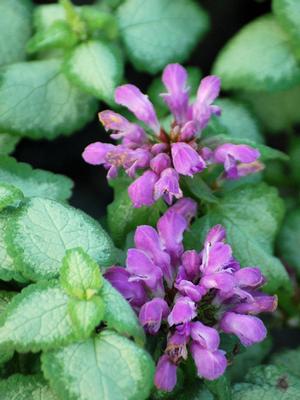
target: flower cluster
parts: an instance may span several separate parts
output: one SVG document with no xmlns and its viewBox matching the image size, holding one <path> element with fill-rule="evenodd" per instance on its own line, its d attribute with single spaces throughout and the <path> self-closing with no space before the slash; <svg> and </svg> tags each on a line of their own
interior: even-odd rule
<svg viewBox="0 0 300 400">
<path fill-rule="evenodd" d="M 219 107 L 212 104 L 219 94 L 220 88 L 220 79 L 216 76 L 208 76 L 201 81 L 194 104 L 190 104 L 186 70 L 180 64 L 170 64 L 164 70 L 162 80 L 166 89 L 166 93 L 160 94 L 174 117 L 168 133 L 160 125 L 153 106 L 146 95 L 133 85 L 126 84 L 117 88 L 115 94 L 116 103 L 125 106 L 141 121 L 145 124 L 146 130 L 111 110 L 107 110 L 99 113 L 100 120 L 106 129 L 112 131 L 111 137 L 120 141 L 117 145 L 99 142 L 93 143 L 86 147 L 83 157 L 86 162 L 95 165 L 103 165 L 108 171 L 108 179 L 117 177 L 119 167 L 124 169 L 129 176 L 136 180 L 129 186 L 128 193 L 135 207 L 150 206 L 158 199 L 162 197 L 168 204 L 172 204 L 174 198 L 178 199 L 183 196 L 179 180 L 180 176 L 193 176 L 213 164 L 224 164 L 224 171 L 223 176 L 228 179 L 235 179 L 260 170 L 262 166 L 257 160 L 260 155 L 259 151 L 249 146 L 226 143 L 213 148 L 206 147 L 201 141 L 201 132 L 207 125 L 212 115 L 220 115 L 221 111 Z"/>
<path fill-rule="evenodd" d="M 114 287 L 122 293 L 139 315 L 140 322 L 148 334 L 156 336 L 159 332 L 166 334 L 166 344 L 164 352 L 158 361 L 155 378 L 156 387 L 165 391 L 171 391 L 176 384 L 176 372 L 178 365 L 188 357 L 189 351 L 194 360 L 199 376 L 212 380 L 224 374 L 227 364 L 225 352 L 219 348 L 220 342 L 219 332 L 236 335 L 244 346 L 249 346 L 264 339 L 266 335 L 266 329 L 262 321 L 255 315 L 261 312 L 274 311 L 277 304 L 276 296 L 268 296 L 257 290 L 265 281 L 258 267 L 249 267 L 241 268 L 238 262 L 233 256 L 231 247 L 225 243 L 226 231 L 221 225 L 214 226 L 207 234 L 203 249 L 200 253 L 194 250 L 183 251 L 183 233 L 188 227 L 190 220 L 196 215 L 196 205 L 192 199 L 184 198 L 175 203 L 158 221 L 156 230 L 150 226 L 138 226 L 134 237 L 135 247 L 128 250 L 126 264 L 126 268 L 115 266 L 110 268 L 105 275 Z"/>
</svg>

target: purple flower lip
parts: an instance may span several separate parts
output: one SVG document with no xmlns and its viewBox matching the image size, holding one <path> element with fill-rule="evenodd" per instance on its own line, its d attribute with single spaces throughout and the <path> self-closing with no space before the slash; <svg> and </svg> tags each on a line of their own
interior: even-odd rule
<svg viewBox="0 0 300 400">
<path fill-rule="evenodd" d="M 187 86 L 187 72 L 180 64 L 168 64 L 164 70 L 162 80 L 167 92 L 160 94 L 174 117 L 169 129 L 162 129 L 153 106 L 148 97 L 132 84 L 126 84 L 117 88 L 115 92 L 115 100 L 117 104 L 127 107 L 139 121 L 146 125 L 145 129 L 137 123 L 133 123 L 114 111 L 106 110 L 99 113 L 99 118 L 105 129 L 111 131 L 111 138 L 119 140 L 120 144 L 114 145 L 97 142 L 88 146 L 83 153 L 84 160 L 93 165 L 101 165 L 108 170 L 107 179 L 112 179 L 117 177 L 119 169 L 124 169 L 128 176 L 134 180 L 128 190 L 134 207 L 150 206 L 162 197 L 170 206 L 175 200 L 183 197 L 180 181 L 180 176 L 187 176 L 192 177 L 201 172 L 209 165 L 211 168 L 218 164 L 224 164 L 224 174 L 217 180 L 216 185 L 222 183 L 224 179 L 236 179 L 261 170 L 264 166 L 258 161 L 259 151 L 246 145 L 238 145 L 226 143 L 214 148 L 205 147 L 201 141 L 201 132 L 207 125 L 213 115 L 219 116 L 221 112 L 220 108 L 212 104 L 219 95 L 221 82 L 217 76 L 207 76 L 202 80 L 198 89 L 196 100 L 192 105 L 189 100 L 189 90 Z"/>
</svg>

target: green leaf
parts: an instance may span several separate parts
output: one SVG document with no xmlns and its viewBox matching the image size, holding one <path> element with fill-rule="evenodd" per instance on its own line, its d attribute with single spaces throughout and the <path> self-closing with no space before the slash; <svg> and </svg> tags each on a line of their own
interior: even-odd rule
<svg viewBox="0 0 300 400">
<path fill-rule="evenodd" d="M 20 136 L 26 136 L 35 139 L 43 138 L 52 139 L 61 134 L 69 134 L 85 125 L 92 117 L 95 111 L 96 104 L 94 99 L 84 94 L 71 84 L 61 71 L 61 62 L 57 60 L 53 60 L 36 61 L 14 64 L 1 70 L 0 77 L 0 130 L 9 133 L 13 133 Z"/>
<path fill-rule="evenodd" d="M 5 310 L 7 306 L 11 301 L 14 296 L 17 295 L 17 292 L 7 291 L 3 290 L 0 290 L 0 314 L 2 314 Z"/>
<path fill-rule="evenodd" d="M 108 327 L 115 330 L 119 333 L 123 335 L 131 336 L 135 339 L 138 344 L 143 344 L 145 340 L 145 336 L 144 331 L 139 322 L 131 306 L 117 290 L 106 280 L 104 280 L 104 284 L 101 293 L 101 297 L 105 304 L 105 314 L 104 319 L 106 322 Z"/>
<path fill-rule="evenodd" d="M 7 230 L 6 241 L 10 252 L 17 264 L 19 270 L 23 271 L 25 276 L 32 280 L 36 280 L 53 278 L 58 276 L 59 272 L 66 250 L 80 246 L 89 255 L 99 263 L 101 267 L 112 265 L 116 256 L 114 247 L 112 242 L 106 233 L 98 223 L 86 214 L 72 207 L 59 203 L 55 201 L 36 197 L 28 201 L 24 206 L 19 208 L 12 217 L 10 225 Z"/>
<path fill-rule="evenodd" d="M 242 382 L 245 376 L 249 369 L 258 365 L 264 360 L 271 350 L 272 346 L 272 342 L 269 337 L 261 343 L 257 343 L 251 346 L 246 348 L 245 351 L 240 354 L 235 355 L 232 361 L 232 364 L 228 367 L 227 371 L 227 375 L 229 376 L 231 381 L 236 382 Z"/>
<path fill-rule="evenodd" d="M 0 213 L 0 279 L 5 281 L 14 280 L 23 283 L 27 281 L 21 274 L 16 267 L 14 261 L 10 255 L 9 255 L 7 247 L 4 240 L 6 231 L 8 226 L 10 225 L 11 219 L 13 212 L 12 210 L 6 210 Z"/>
<path fill-rule="evenodd" d="M 288 213 L 285 219 L 281 230 L 278 237 L 278 247 L 280 254 L 284 261 L 286 261 L 290 267 L 294 269 L 298 276 L 300 277 L 300 256 L 299 252 L 300 234 L 300 209 L 298 208 Z"/>
<path fill-rule="evenodd" d="M 264 143 L 264 138 L 260 130 L 260 127 L 254 114 L 243 103 L 227 98 L 223 98 L 214 102 L 222 109 L 222 113 L 220 117 L 214 116 L 207 127 L 202 133 L 204 136 L 210 134 L 225 134 L 231 137 L 241 139 L 247 139 L 259 143 Z"/>
<path fill-rule="evenodd" d="M 275 353 L 271 358 L 271 363 L 276 365 L 284 369 L 288 372 L 297 376 L 300 378 L 300 349 L 298 346 L 298 348 L 291 350 L 286 350 L 279 353 Z"/>
<path fill-rule="evenodd" d="M 156 202 L 151 208 L 148 207 L 134 208 L 127 192 L 127 187 L 123 188 L 117 186 L 115 189 L 115 194 L 114 201 L 107 207 L 107 220 L 109 231 L 113 239 L 117 246 L 124 247 L 126 237 L 127 233 L 131 232 L 139 225 L 155 225 L 160 215 L 160 212 L 163 211 L 164 205 L 161 201 Z"/>
<path fill-rule="evenodd" d="M 93 330 L 97 327 L 103 319 L 105 311 L 105 307 L 102 299 L 98 296 L 95 296 L 89 300 L 84 300 L 70 299 L 68 306 L 69 313 L 72 321 L 77 332 L 79 337 L 84 338 L 88 338 L 91 334 Z"/>
<path fill-rule="evenodd" d="M 14 186 L 6 183 L 0 183 L 0 211 L 1 211 L 7 207 L 13 205 L 20 203 L 24 198 L 24 196 L 21 190 L 20 190 Z"/>
<path fill-rule="evenodd" d="M 30 0 L 1 0 L 0 5 L 0 65 L 6 65 L 24 60 L 26 56 L 25 49 L 26 43 L 30 36 L 31 32 L 31 16 L 32 6 Z"/>
<path fill-rule="evenodd" d="M 71 197 L 73 184 L 71 180 L 65 176 L 38 169 L 33 169 L 29 164 L 18 162 L 13 157 L 4 157 L 0 157 L 0 183 L 8 183 L 20 189 L 24 194 L 27 197 L 39 196 L 56 200 L 64 201 Z"/>
<path fill-rule="evenodd" d="M 55 348 L 75 340 L 76 336 L 68 311 L 68 296 L 61 290 L 56 282 L 41 282 L 29 286 L 22 290 L 22 292 L 14 297 L 1 317 L 0 338 L 0 344 L 21 352 L 26 352 L 30 351 L 35 352 L 42 350 Z"/>
<path fill-rule="evenodd" d="M 298 0 L 272 0 L 272 7 L 273 11 L 279 22 L 290 37 L 296 55 L 299 60 L 300 54 L 299 48 L 300 42 L 300 4 Z"/>
<path fill-rule="evenodd" d="M 204 380 L 205 385 L 214 396 L 215 400 L 232 400 L 231 389 L 229 381 L 225 375 L 224 375 L 219 378 L 215 380 L 212 381 Z"/>
<path fill-rule="evenodd" d="M 296 182 L 300 187 L 300 172 L 299 174 L 300 168 L 300 138 L 296 136 L 295 135 L 290 142 L 289 147 L 290 166 L 291 172 L 291 176 L 295 183 Z M 286 181 L 286 174 L 285 176 L 285 183 Z"/>
<path fill-rule="evenodd" d="M 184 387 L 184 390 L 176 396 L 176 400 L 214 400 L 214 396 L 206 389 L 202 385 L 199 380 L 197 381 L 196 381 L 194 385 L 188 385 L 188 387 Z M 171 396 L 170 400 L 173 398 Z"/>
<path fill-rule="evenodd" d="M 94 296 L 101 288 L 103 284 L 103 279 L 100 272 L 100 268 L 96 262 L 81 248 L 67 250 L 66 254 L 62 262 L 62 266 L 60 270 L 60 282 L 63 289 L 68 295 L 83 300 L 88 300 Z"/>
<path fill-rule="evenodd" d="M 152 82 L 148 89 L 148 94 L 151 101 L 155 107 L 155 109 L 159 117 L 161 117 L 169 113 L 168 108 L 160 94 L 166 92 L 166 88 L 164 86 L 162 82 L 161 77 L 152 80 Z M 195 97 L 199 85 L 202 74 L 199 68 L 187 66 L 186 68 L 188 75 L 187 85 L 190 89 L 190 95 Z"/>
<path fill-rule="evenodd" d="M 71 29 L 67 23 L 63 21 L 56 21 L 47 29 L 38 32 L 28 41 L 27 46 L 27 51 L 29 54 L 34 53 L 41 51 L 49 50 L 57 48 L 61 48 L 65 49 L 73 47 L 77 42 L 77 37 L 75 33 Z"/>
<path fill-rule="evenodd" d="M 209 203 L 216 203 L 218 202 L 218 198 L 214 195 L 212 190 L 200 176 L 200 174 L 197 174 L 192 177 L 184 177 L 184 183 L 186 186 L 188 191 L 194 196 L 198 199 Z"/>
<path fill-rule="evenodd" d="M 152 359 L 146 352 L 127 339 L 109 331 L 103 331 L 100 335 L 83 342 L 65 347 L 59 350 L 46 353 L 42 355 L 42 364 L 44 373 L 54 391 L 60 395 L 64 400 L 86 399 L 91 400 L 143 400 L 148 398 L 153 382 L 154 367 Z"/>
<path fill-rule="evenodd" d="M 233 388 L 233 400 L 252 400 L 256 399 L 273 400 L 295 400 L 299 396 L 300 388 L 300 379 L 292 374 L 288 373 L 286 370 L 273 365 L 266 366 L 259 366 L 254 368 L 247 374 L 245 379 L 246 383 L 236 384 Z"/>
<path fill-rule="evenodd" d="M 199 40 L 207 30 L 209 24 L 207 14 L 198 6 L 193 2 L 189 0 L 127 0 L 118 8 L 118 16 L 121 34 L 130 60 L 138 69 L 152 73 L 156 73 L 165 67 L 165 65 L 171 62 L 180 62 L 186 60 L 192 50 Z"/>
<path fill-rule="evenodd" d="M 300 122 L 300 114 L 298 105 L 300 101 L 300 86 L 298 85 L 290 89 L 274 93 L 260 92 L 252 93 L 248 92 L 242 95 L 243 99 L 248 102 L 254 112 L 265 128 L 269 132 L 276 133 L 285 130 L 291 129 L 293 125 Z"/>
<path fill-rule="evenodd" d="M 204 140 L 204 144 L 210 144 L 216 146 L 220 144 L 226 143 L 241 144 L 246 144 L 259 150 L 261 155 L 260 158 L 263 161 L 276 160 L 276 159 L 284 161 L 288 161 L 289 157 L 284 153 L 278 150 L 265 145 L 253 141 L 245 138 L 236 138 L 229 135 L 224 135 L 219 135 L 213 136 Z"/>
<path fill-rule="evenodd" d="M 67 58 L 65 65 L 65 71 L 68 77 L 73 83 L 78 85 L 81 89 L 100 99 L 111 102 L 113 101 L 115 88 L 121 81 L 123 74 L 123 63 L 121 54 L 116 52 L 113 47 L 106 43 L 98 41 L 90 41 L 81 44 L 75 48 Z"/>
<path fill-rule="evenodd" d="M 118 35 L 118 26 L 116 18 L 110 11 L 102 11 L 99 7 L 95 6 L 83 6 L 80 10 L 81 19 L 82 18 L 86 24 L 91 34 L 91 36 L 98 35 L 103 38 L 103 36 L 110 40 L 114 40 Z"/>
<path fill-rule="evenodd" d="M 51 390 L 41 375 L 26 375 L 16 374 L 11 376 L 7 379 L 0 380 L 0 396 L 1 400 L 58 400 L 58 398 Z"/>
<path fill-rule="evenodd" d="M 271 91 L 287 89 L 291 87 L 296 83 L 300 82 L 300 69 L 289 45 L 289 38 L 276 21 L 272 15 L 265 15 L 251 22 L 242 28 L 226 45 L 219 55 L 213 69 L 213 73 L 221 77 L 223 89 L 239 89 L 258 91 L 262 90 Z"/>
<path fill-rule="evenodd" d="M 35 7 L 34 12 L 34 25 L 37 31 L 43 31 L 48 29 L 54 24 L 59 21 L 66 22 L 66 16 L 65 11 L 60 4 L 42 4 L 44 5 L 39 5 Z"/>
<path fill-rule="evenodd" d="M 16 146 L 20 140 L 20 138 L 6 133 L 2 133 L 1 135 L 0 133 L 0 156 L 5 155 L 7 155 L 13 152 L 14 151 Z"/>
<path fill-rule="evenodd" d="M 228 192 L 226 196 L 220 200 L 218 204 L 210 206 L 206 215 L 196 221 L 192 226 L 190 231 L 186 233 L 185 240 L 186 246 L 191 249 L 195 248 L 200 250 L 206 234 L 211 227 L 217 224 L 221 224 L 226 228 L 228 243 L 232 246 L 234 256 L 238 259 L 242 266 L 259 266 L 263 273 L 267 279 L 267 283 L 264 287 L 266 291 L 274 293 L 280 286 L 290 290 L 290 283 L 286 270 L 280 261 L 272 255 L 275 236 L 282 221 L 284 212 L 284 204 L 278 195 L 277 190 L 262 183 L 254 186 L 251 185 Z"/>
<path fill-rule="evenodd" d="M 81 248 L 67 250 L 62 263 L 62 267 L 60 271 L 60 282 L 63 289 L 69 296 L 77 298 L 81 300 L 89 300 L 97 293 L 98 293 L 103 284 L 103 279 L 100 272 L 100 268 L 96 262 Z"/>
</svg>

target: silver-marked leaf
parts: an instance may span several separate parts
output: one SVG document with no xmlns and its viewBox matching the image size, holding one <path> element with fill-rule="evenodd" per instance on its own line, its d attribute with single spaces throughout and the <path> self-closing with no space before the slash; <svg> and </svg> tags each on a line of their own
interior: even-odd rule
<svg viewBox="0 0 300 400">
<path fill-rule="evenodd" d="M 171 62 L 180 62 L 186 59 L 200 38 L 205 33 L 208 28 L 208 18 L 205 12 L 193 2 L 189 0 L 127 0 L 118 8 L 118 15 L 120 30 L 130 61 L 139 69 L 152 73 L 156 73 L 165 67 L 165 65 Z"/>
<path fill-rule="evenodd" d="M 113 47 L 106 43 L 98 41 L 89 41 L 77 46 L 69 55 L 65 63 L 65 71 L 70 80 L 76 85 L 78 85 L 81 89 L 98 98 L 107 101 L 112 102 L 114 97 L 114 91 L 116 87 L 121 81 L 123 73 L 123 62 L 122 57 Z"/>
<path fill-rule="evenodd" d="M 20 138 L 16 136 L 11 135 L 6 133 L 1 133 L 0 136 L 0 155 L 7 155 L 13 152 L 15 149 L 17 145 L 20 140 Z"/>
<path fill-rule="evenodd" d="M 87 300 L 93 297 L 99 291 L 103 284 L 103 279 L 100 272 L 100 268 L 96 262 L 81 248 L 76 248 L 74 249 L 67 250 L 66 254 L 62 262 L 62 266 L 60 270 L 60 280 L 61 286 L 68 295 L 83 300 Z"/>
<path fill-rule="evenodd" d="M 0 212 L 4 209 L 9 206 L 15 205 L 19 203 L 24 199 L 24 196 L 21 190 L 20 190 L 14 186 L 6 183 L 0 183 Z"/>
<path fill-rule="evenodd" d="M 44 349 L 55 348 L 67 343 L 74 341 L 76 337 L 70 317 L 68 313 L 68 296 L 61 290 L 56 282 L 39 282 L 41 283 L 31 285 L 22 290 L 22 292 L 14 297 L 7 307 L 4 313 L 1 317 L 0 336 L 0 344 L 19 351 L 24 352 L 32 351 L 36 352 Z"/>
<path fill-rule="evenodd" d="M 26 197 L 40 196 L 43 197 L 63 201 L 68 199 L 72 193 L 73 182 L 65 176 L 38 169 L 33 169 L 29 164 L 18 162 L 13 158 L 4 156 L 0 158 L 0 183 L 8 183 L 20 189 Z"/>
<path fill-rule="evenodd" d="M 71 345 L 56 351 L 51 351 L 42 355 L 42 366 L 45 376 L 50 382 L 51 388 L 65 400 L 144 400 L 148 398 L 153 382 L 154 364 L 149 355 L 142 349 L 129 340 L 110 331 L 103 331 L 100 335 L 83 342 Z"/>
<path fill-rule="evenodd" d="M 26 43 L 29 38 L 31 33 L 32 5 L 30 0 L 1 0 L 0 3 L 0 66 L 22 61 L 26 58 L 26 54 L 25 49 Z"/>
<path fill-rule="evenodd" d="M 103 319 L 105 311 L 104 301 L 98 296 L 94 296 L 94 297 L 88 300 L 69 299 L 68 310 L 75 329 L 77 333 L 79 338 L 88 338 L 91 334 L 93 330 L 97 327 Z"/>
<path fill-rule="evenodd" d="M 8 378 L 0 380 L 0 396 L 1 400 L 58 400 L 58 398 L 52 391 L 49 387 L 47 383 L 42 376 L 38 375 L 28 375 L 14 374 Z"/>
<path fill-rule="evenodd" d="M 271 362 L 276 365 L 299 377 L 300 379 L 300 349 L 298 346 L 298 348 L 290 350 L 285 350 L 281 352 L 277 353 L 274 354 L 271 358 Z"/>
<path fill-rule="evenodd" d="M 229 192 L 216 204 L 210 206 L 206 215 L 196 221 L 192 226 L 190 231 L 186 233 L 185 238 L 186 246 L 191 249 L 201 249 L 206 234 L 211 227 L 217 224 L 221 224 L 227 229 L 227 238 L 228 242 L 232 247 L 234 256 L 238 259 L 242 266 L 258 266 L 267 279 L 267 283 L 264 287 L 266 291 L 273 293 L 280 287 L 290 290 L 290 283 L 288 275 L 283 265 L 278 258 L 273 256 L 273 249 L 275 236 L 282 221 L 284 213 L 284 204 L 282 200 L 278 195 L 277 190 L 262 183 L 257 185 L 251 185 L 233 190 Z"/>
<path fill-rule="evenodd" d="M 295 53 L 298 59 L 300 58 L 300 53 L 299 49 L 300 43 L 300 4 L 298 0 L 272 0 L 272 8 L 279 22 L 290 37 L 292 45 L 293 45 Z"/>
<path fill-rule="evenodd" d="M 221 51 L 217 59 L 212 72 L 222 78 L 222 87 L 225 89 L 239 89 L 258 91 L 262 90 L 269 91 L 281 90 L 289 88 L 300 82 L 300 68 L 290 46 L 288 37 L 272 15 L 265 15 L 251 22 L 242 28 L 225 46 Z"/>
<path fill-rule="evenodd" d="M 17 268 L 15 263 L 11 256 L 9 255 L 6 243 L 5 242 L 5 234 L 8 226 L 9 226 L 13 212 L 13 210 L 6 210 L 0 213 L 0 279 L 5 281 L 14 280 L 22 283 L 27 282 L 27 279 L 23 277 Z"/>
<path fill-rule="evenodd" d="M 98 223 L 86 214 L 74 208 L 55 201 L 36 197 L 29 200 L 23 207 L 19 207 L 12 217 L 10 225 L 7 230 L 6 241 L 10 253 L 17 264 L 18 268 L 23 272 L 25 276 L 32 280 L 37 280 L 53 278 L 58 276 L 59 272 L 66 250 L 80 246 L 90 256 L 103 267 L 111 265 L 115 262 L 116 251 L 110 238 Z"/>
<path fill-rule="evenodd" d="M 0 130 L 4 132 L 11 133 L 21 136 L 26 136 L 35 139 L 43 138 L 52 139 L 61 134 L 69 134 L 80 128 L 88 122 L 94 114 L 96 104 L 94 99 L 84 94 L 74 86 L 70 82 L 61 71 L 61 61 L 50 59 L 52 60 L 36 61 L 24 63 L 19 63 L 11 65 L 2 69 L 0 75 Z"/>
<path fill-rule="evenodd" d="M 249 371 L 245 378 L 245 383 L 236 384 L 233 388 L 233 400 L 252 400 L 256 399 L 273 400 L 295 400 L 299 397 L 300 387 L 300 379 L 283 368 L 278 367 L 274 365 L 268 365 L 266 366 L 261 366 L 255 367 Z"/>
<path fill-rule="evenodd" d="M 144 331 L 139 322 L 135 313 L 132 308 L 122 295 L 106 280 L 104 280 L 104 284 L 102 289 L 100 295 L 103 300 L 105 304 L 105 312 L 104 319 L 106 322 L 108 327 L 115 330 L 121 334 L 134 337 L 137 343 L 143 344 L 145 340 L 145 336 Z"/>
</svg>

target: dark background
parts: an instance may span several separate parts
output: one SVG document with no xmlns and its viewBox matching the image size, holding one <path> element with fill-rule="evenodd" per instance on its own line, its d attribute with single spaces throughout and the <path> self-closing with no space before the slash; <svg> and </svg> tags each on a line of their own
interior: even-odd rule
<svg viewBox="0 0 300 400">
<path fill-rule="evenodd" d="M 106 173 L 103 168 L 90 166 L 82 161 L 81 154 L 87 144 L 105 138 L 105 134 L 100 125 L 95 114 L 94 121 L 88 124 L 85 128 L 69 137 L 61 137 L 51 142 L 44 140 L 37 141 L 27 140 L 22 140 L 13 155 L 20 161 L 29 162 L 33 167 L 44 169 L 69 176 L 75 183 L 74 193 L 70 203 L 96 218 L 104 216 L 106 207 L 112 200 L 112 192 L 106 181 Z M 205 75 L 209 73 L 213 62 L 217 54 L 227 41 L 231 37 L 244 25 L 255 18 L 270 11 L 270 1 L 240 0 L 203 0 L 198 1 L 211 17 L 211 29 L 195 49 L 187 64 L 199 67 Z M 145 90 L 153 77 L 146 74 L 138 73 L 127 63 L 125 74 L 127 80 Z M 85 0 L 73 2 L 77 4 L 92 4 L 92 1 Z M 47 1 L 35 0 L 36 4 L 54 3 L 57 1 Z M 108 107 L 104 104 L 99 103 L 99 111 Z"/>
</svg>

